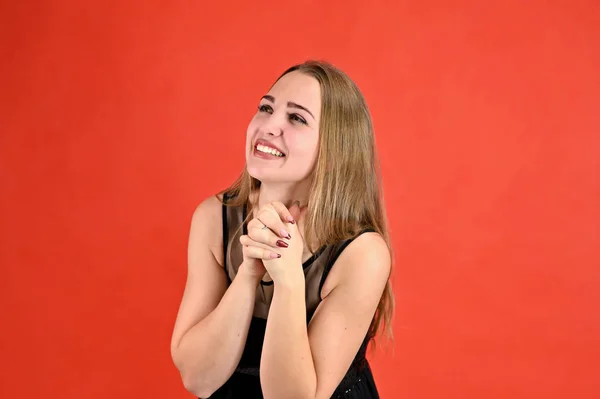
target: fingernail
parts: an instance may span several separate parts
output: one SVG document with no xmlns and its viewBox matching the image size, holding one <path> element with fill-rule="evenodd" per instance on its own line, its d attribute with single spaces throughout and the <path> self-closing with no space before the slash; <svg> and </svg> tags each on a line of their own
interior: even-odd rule
<svg viewBox="0 0 600 399">
<path fill-rule="evenodd" d="M 295 224 L 295 221 L 293 217 L 292 216 L 288 216 L 287 219 L 291 224 Z"/>
<path fill-rule="evenodd" d="M 299 208 L 300 204 L 300 201 L 296 200 L 297 201 L 294 201 L 292 205 L 297 205 Z"/>
<path fill-rule="evenodd" d="M 283 248 L 287 248 L 288 246 L 289 245 L 285 242 L 281 240 L 278 240 L 276 243 L 276 245 Z"/>
<path fill-rule="evenodd" d="M 275 253 L 271 253 L 270 257 L 273 259 L 278 258 L 282 257 L 281 256 L 280 254 Z"/>
<path fill-rule="evenodd" d="M 287 239 L 291 239 L 291 237 L 290 235 L 287 231 L 283 230 L 281 232 L 281 236 L 287 238 Z"/>
</svg>

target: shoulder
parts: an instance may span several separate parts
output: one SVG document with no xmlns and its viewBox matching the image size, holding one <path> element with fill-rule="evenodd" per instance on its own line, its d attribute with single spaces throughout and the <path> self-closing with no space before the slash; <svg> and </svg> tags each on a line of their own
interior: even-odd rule
<svg viewBox="0 0 600 399">
<path fill-rule="evenodd" d="M 218 195 L 211 195 L 198 204 L 193 213 L 192 218 L 192 228 L 196 228 L 207 227 L 213 229 L 218 226 L 214 223 L 220 222 L 222 213 L 222 196 L 217 194 Z"/>
<path fill-rule="evenodd" d="M 379 287 L 384 287 L 390 275 L 392 262 L 391 257 L 390 250 L 385 240 L 379 233 L 373 232 L 366 232 L 351 240 L 351 242 L 344 248 L 335 261 L 325 282 L 321 294 L 324 299 L 332 290 L 341 285 L 350 286 L 358 285 L 373 288 L 377 291 Z"/>
<path fill-rule="evenodd" d="M 194 213 L 199 213 L 206 212 L 210 213 L 212 211 L 220 210 L 223 203 L 223 194 L 214 194 L 207 197 L 202 200 L 198 205 Z"/>
<path fill-rule="evenodd" d="M 203 243 L 208 246 L 217 260 L 222 264 L 222 219 L 222 195 L 211 195 L 198 204 L 193 213 L 191 221 L 190 232 L 190 242 Z"/>
</svg>

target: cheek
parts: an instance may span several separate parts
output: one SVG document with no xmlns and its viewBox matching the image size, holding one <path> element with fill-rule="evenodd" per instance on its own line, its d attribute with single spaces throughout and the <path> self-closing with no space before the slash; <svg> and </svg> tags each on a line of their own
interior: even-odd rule
<svg viewBox="0 0 600 399">
<path fill-rule="evenodd" d="M 318 151 L 318 136 L 319 135 L 315 134 L 308 137 L 305 141 L 305 151 L 307 155 L 315 155 Z"/>
<path fill-rule="evenodd" d="M 317 156 L 318 150 L 318 137 L 309 137 L 303 136 L 297 135 L 299 136 L 295 136 L 295 140 L 291 143 L 295 149 L 294 153 L 303 159 L 312 160 Z"/>
<path fill-rule="evenodd" d="M 256 123 L 255 119 L 252 119 L 247 128 L 246 137 L 246 144 L 248 145 L 251 143 L 252 139 L 254 136 L 257 129 L 256 128 Z"/>
</svg>

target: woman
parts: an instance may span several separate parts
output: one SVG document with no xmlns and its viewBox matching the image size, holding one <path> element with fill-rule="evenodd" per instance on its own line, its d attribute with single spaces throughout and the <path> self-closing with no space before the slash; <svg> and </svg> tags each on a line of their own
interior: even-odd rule
<svg viewBox="0 0 600 399">
<path fill-rule="evenodd" d="M 360 91 L 344 73 L 327 63 L 307 62 L 286 71 L 263 98 L 247 130 L 246 167 L 239 179 L 227 190 L 202 202 L 193 214 L 189 242 L 188 277 L 171 344 L 172 357 L 188 390 L 201 398 L 377 398 L 378 394 L 365 354 L 368 343 L 385 324 L 389 332 L 393 300 L 390 286 L 391 254 L 381 196 L 372 125 L 368 109 Z"/>
</svg>

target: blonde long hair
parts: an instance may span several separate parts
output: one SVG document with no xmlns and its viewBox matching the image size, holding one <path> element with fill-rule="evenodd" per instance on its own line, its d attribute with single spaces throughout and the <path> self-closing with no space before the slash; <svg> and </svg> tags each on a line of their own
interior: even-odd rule
<svg viewBox="0 0 600 399">
<path fill-rule="evenodd" d="M 318 61 L 308 61 L 287 69 L 278 79 L 293 71 L 298 71 L 316 79 L 320 84 L 322 100 L 321 119 L 319 129 L 319 150 L 309 195 L 305 226 L 305 242 L 315 244 L 316 248 L 351 238 L 364 229 L 371 228 L 380 234 L 386 242 L 392 259 L 393 255 L 387 225 L 387 219 L 384 205 L 379 162 L 376 150 L 372 121 L 365 99 L 356 84 L 343 72 L 329 63 Z M 371 339 L 384 329 L 388 338 L 392 337 L 392 319 L 394 307 L 393 291 L 388 280 L 369 331 Z M 220 194 L 227 193 L 229 199 L 226 205 L 237 206 L 245 204 L 260 186 L 261 182 L 250 175 L 245 167 L 237 180 Z"/>
</svg>

